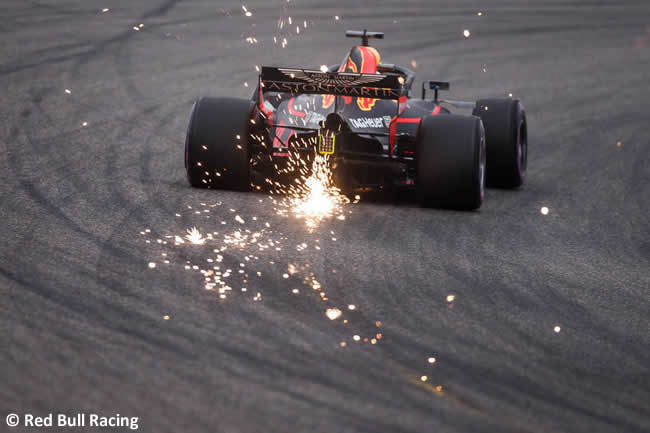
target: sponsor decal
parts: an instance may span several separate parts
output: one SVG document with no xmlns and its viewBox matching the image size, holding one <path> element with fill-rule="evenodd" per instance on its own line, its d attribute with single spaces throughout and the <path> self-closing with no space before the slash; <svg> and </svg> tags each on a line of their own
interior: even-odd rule
<svg viewBox="0 0 650 433">
<path fill-rule="evenodd" d="M 278 70 L 291 79 L 298 79 L 311 84 L 333 85 L 340 86 L 358 86 L 373 83 L 380 81 L 386 77 L 386 75 L 380 74 L 361 74 L 340 72 L 334 73 L 310 71 L 304 70 L 279 68 Z"/>
<path fill-rule="evenodd" d="M 375 118 L 360 118 L 354 119 L 350 118 L 349 121 L 355 129 L 374 128 L 381 128 L 385 127 L 385 118 L 379 117 Z M 390 118 L 388 118 L 388 122 L 390 122 Z"/>
<path fill-rule="evenodd" d="M 369 111 L 373 108 L 376 103 L 377 99 L 367 98 L 357 98 L 357 104 L 359 108 L 363 111 Z"/>
<path fill-rule="evenodd" d="M 291 98 L 288 103 L 288 110 L 291 115 L 298 117 L 305 117 L 306 114 L 303 112 L 298 111 L 293 108 L 293 101 L 295 100 L 295 96 L 294 98 Z"/>
<path fill-rule="evenodd" d="M 333 102 L 334 104 L 335 96 L 333 95 L 323 95 L 322 98 L 322 107 L 323 109 L 327 109 L 332 106 Z"/>
<path fill-rule="evenodd" d="M 360 88 L 341 86 L 333 84 L 327 84 L 317 83 L 319 84 L 267 81 L 262 83 L 268 91 L 273 91 L 289 93 L 302 93 L 332 94 L 351 97 L 383 99 L 399 99 L 401 95 L 399 89 L 383 88 L 374 88 L 366 87 Z"/>
</svg>

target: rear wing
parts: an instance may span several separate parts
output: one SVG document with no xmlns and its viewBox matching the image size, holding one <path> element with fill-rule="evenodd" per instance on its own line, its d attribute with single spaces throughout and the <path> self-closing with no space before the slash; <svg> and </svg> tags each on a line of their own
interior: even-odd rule
<svg viewBox="0 0 650 433">
<path fill-rule="evenodd" d="M 271 67 L 263 66 L 260 75 L 260 93 L 270 91 L 295 94 L 328 94 L 340 96 L 359 97 L 378 99 L 390 99 L 397 100 L 406 95 L 406 91 L 403 85 L 404 79 L 401 75 L 388 73 L 376 74 L 364 74 L 341 72 L 324 72 L 313 70 L 279 67 Z"/>
</svg>

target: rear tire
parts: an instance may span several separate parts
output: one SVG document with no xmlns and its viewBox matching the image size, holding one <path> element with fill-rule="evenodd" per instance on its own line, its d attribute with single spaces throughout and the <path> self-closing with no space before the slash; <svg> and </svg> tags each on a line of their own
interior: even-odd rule
<svg viewBox="0 0 650 433">
<path fill-rule="evenodd" d="M 251 104 L 249 100 L 233 98 L 201 98 L 194 104 L 188 128 L 185 145 L 185 166 L 189 183 L 194 187 L 239 190 L 248 190 L 250 186 L 250 170 L 248 148 L 247 144 L 249 136 Z"/>
<path fill-rule="evenodd" d="M 472 114 L 481 118 L 484 124 L 486 136 L 487 166 L 486 172 L 488 185 L 509 188 L 516 188 L 523 184 L 526 176 L 527 164 L 527 128 L 526 115 L 523 105 L 517 99 L 503 98 L 487 99 L 477 101 Z"/>
<path fill-rule="evenodd" d="M 422 119 L 416 144 L 416 166 L 417 174 L 416 185 L 418 201 L 422 206 L 474 210 L 481 206 L 484 194 L 485 154 L 485 136 L 481 120 L 477 117 L 446 114 L 426 117 Z"/>
</svg>

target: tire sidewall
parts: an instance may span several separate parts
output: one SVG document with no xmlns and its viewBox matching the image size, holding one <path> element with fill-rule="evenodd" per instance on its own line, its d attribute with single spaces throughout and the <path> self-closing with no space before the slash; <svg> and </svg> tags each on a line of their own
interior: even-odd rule
<svg viewBox="0 0 650 433">
<path fill-rule="evenodd" d="M 429 116 L 422 119 L 418 133 L 416 152 L 416 184 L 418 201 L 422 206 L 469 210 L 478 209 L 482 203 L 480 176 L 480 167 L 483 131 L 481 121 L 478 117 L 449 114 L 435 116 Z"/>
<path fill-rule="evenodd" d="M 249 143 L 251 128 L 250 118 L 252 104 L 250 100 L 237 98 L 214 98 L 202 97 L 195 104 L 191 114 L 186 137 L 185 165 L 189 183 L 194 187 L 226 189 L 244 191 L 250 189 Z"/>
<path fill-rule="evenodd" d="M 475 184 L 477 189 L 476 196 L 478 201 L 476 208 L 480 207 L 483 202 L 485 194 L 485 178 L 486 160 L 485 137 L 485 133 L 483 124 L 480 118 L 477 118 L 475 133 L 478 137 L 478 145 L 476 145 L 477 137 L 474 138 L 476 158 L 475 163 Z"/>
</svg>

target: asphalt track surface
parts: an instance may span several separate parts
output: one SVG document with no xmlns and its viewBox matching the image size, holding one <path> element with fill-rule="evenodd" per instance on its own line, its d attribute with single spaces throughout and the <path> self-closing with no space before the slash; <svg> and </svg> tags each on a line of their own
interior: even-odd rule
<svg viewBox="0 0 650 433">
<path fill-rule="evenodd" d="M 648 129 L 650 58 L 650 4 L 646 1 L 530 1 L 379 2 L 247 1 L 252 17 L 245 17 L 239 2 L 187 1 L 47 1 L 3 0 L 0 12 L 0 345 L 0 407 L 2 415 L 92 412 L 140 417 L 140 432 L 641 432 L 650 430 L 650 159 Z M 453 99 L 513 95 L 523 100 L 529 117 L 529 180 L 519 191 L 489 190 L 481 210 L 469 213 L 420 209 L 408 198 L 367 198 L 346 206 L 346 220 L 328 219 L 310 233 L 301 220 L 277 216 L 267 195 L 190 189 L 183 169 L 183 141 L 192 102 L 200 95 L 248 96 L 256 77 L 255 64 L 312 66 L 339 61 L 352 42 L 343 38 L 344 29 L 385 30 L 387 39 L 376 43 L 384 61 L 408 65 L 416 59 L 418 77 L 451 81 Z M 232 291 L 225 300 L 203 287 L 203 274 L 185 267 L 186 261 L 204 268 L 229 230 L 256 230 L 264 221 L 272 225 L 264 236 L 282 249 L 225 249 L 222 266 L 232 268 Z M 173 245 L 170 238 L 192 227 L 220 233 L 204 245 Z M 328 300 L 301 281 L 314 273 Z M 248 254 L 259 257 L 246 262 L 247 293 L 237 268 Z M 344 314 L 330 321 L 324 310 L 337 306 Z M 290 263 L 301 270 L 283 279 Z"/>
</svg>

